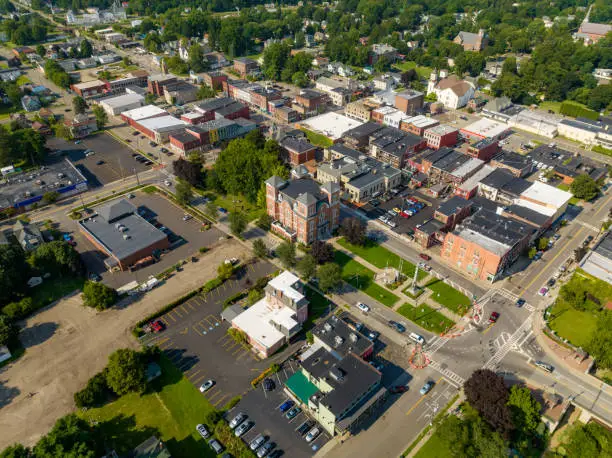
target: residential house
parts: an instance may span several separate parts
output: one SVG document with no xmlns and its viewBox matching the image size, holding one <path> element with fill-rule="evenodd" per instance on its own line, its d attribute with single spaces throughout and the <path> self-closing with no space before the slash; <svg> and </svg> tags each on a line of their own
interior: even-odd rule
<svg viewBox="0 0 612 458">
<path fill-rule="evenodd" d="M 462 46 L 465 51 L 482 51 L 488 42 L 488 37 L 484 29 L 480 29 L 478 33 L 474 33 L 461 31 L 455 38 L 453 42 Z"/>
<path fill-rule="evenodd" d="M 447 71 L 441 71 L 439 80 L 436 72 L 432 73 L 428 86 L 427 94 L 436 94 L 438 102 L 442 103 L 447 109 L 457 109 L 466 106 L 468 101 L 473 97 L 475 91 L 475 87 L 472 83 L 460 79 L 454 75 L 447 76 Z"/>
<path fill-rule="evenodd" d="M 25 252 L 33 251 L 44 243 L 44 239 L 38 226 L 18 219 L 13 227 L 13 234 Z"/>
</svg>

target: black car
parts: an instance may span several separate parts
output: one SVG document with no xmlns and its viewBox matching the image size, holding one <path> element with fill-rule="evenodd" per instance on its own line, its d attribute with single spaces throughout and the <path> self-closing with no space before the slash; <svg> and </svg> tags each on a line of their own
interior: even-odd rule
<svg viewBox="0 0 612 458">
<path fill-rule="evenodd" d="M 132 133 L 133 136 L 138 136 L 139 134 L 139 132 L 137 131 L 135 131 L 133 132 Z"/>
<path fill-rule="evenodd" d="M 406 328 L 401 324 L 395 321 L 391 320 L 388 323 L 390 327 L 394 328 L 397 332 L 402 333 L 406 332 Z"/>
<path fill-rule="evenodd" d="M 521 307 L 526 303 L 525 299 L 519 298 L 516 302 L 516 306 L 520 308 Z"/>
<path fill-rule="evenodd" d="M 300 425 L 297 429 L 297 433 L 303 436 L 314 426 L 314 422 L 312 421 L 306 421 Z"/>
<path fill-rule="evenodd" d="M 556 282 L 557 281 L 553 278 L 550 278 L 547 283 L 547 286 L 550 287 L 554 286 L 554 285 Z"/>
<path fill-rule="evenodd" d="M 269 378 L 265 378 L 263 382 L 263 387 L 265 391 L 271 391 L 275 388 L 275 384 L 273 380 Z"/>
<path fill-rule="evenodd" d="M 98 160 L 96 163 L 96 165 L 100 165 L 104 164 L 104 161 L 102 160 Z"/>
</svg>

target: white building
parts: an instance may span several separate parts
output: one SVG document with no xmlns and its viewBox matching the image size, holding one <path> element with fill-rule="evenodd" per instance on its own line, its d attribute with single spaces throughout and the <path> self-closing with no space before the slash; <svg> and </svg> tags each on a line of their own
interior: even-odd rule
<svg viewBox="0 0 612 458">
<path fill-rule="evenodd" d="M 186 127 L 187 123 L 170 115 L 163 116 L 144 119 L 138 122 L 137 129 L 159 144 L 166 143 L 169 139 L 170 134 L 181 131 Z"/>
<path fill-rule="evenodd" d="M 126 94 L 101 100 L 98 102 L 108 115 L 112 116 L 116 116 L 124 112 L 141 107 L 145 105 L 145 99 L 142 95 L 134 93 L 128 93 Z"/>
<path fill-rule="evenodd" d="M 333 141 L 340 139 L 347 131 L 363 124 L 364 123 L 334 112 L 329 112 L 300 122 L 301 125 L 308 129 L 324 135 Z"/>
<path fill-rule="evenodd" d="M 553 138 L 557 135 L 560 118 L 550 114 L 539 111 L 533 111 L 526 109 L 511 117 L 508 121 L 508 125 L 538 135 L 549 138 Z"/>
<path fill-rule="evenodd" d="M 602 123 L 584 118 L 580 118 L 575 120 L 565 119 L 558 124 L 558 134 L 564 137 L 589 145 L 600 145 L 607 148 L 612 148 L 612 132 L 608 131 Z"/>
<path fill-rule="evenodd" d="M 475 87 L 472 83 L 460 79 L 454 75 L 447 76 L 447 72 L 443 69 L 440 73 L 440 80 L 436 71 L 431 74 L 427 92 L 428 95 L 432 93 L 436 94 L 438 102 L 442 103 L 447 109 L 457 109 L 466 106 L 468 102 L 474 95 L 475 91 Z"/>
</svg>

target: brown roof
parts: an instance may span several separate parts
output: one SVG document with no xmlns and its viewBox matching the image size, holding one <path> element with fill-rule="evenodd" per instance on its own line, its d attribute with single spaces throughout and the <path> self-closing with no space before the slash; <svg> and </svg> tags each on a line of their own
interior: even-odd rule
<svg viewBox="0 0 612 458">
<path fill-rule="evenodd" d="M 133 76 L 131 77 L 145 77 L 149 75 L 149 74 L 147 71 L 143 70 L 136 70 L 129 73 Z"/>
<path fill-rule="evenodd" d="M 449 77 L 445 78 L 438 82 L 437 88 L 442 90 L 446 89 L 450 89 L 458 96 L 463 96 L 472 86 L 467 82 L 458 78 L 456 75 L 450 75 Z"/>
</svg>

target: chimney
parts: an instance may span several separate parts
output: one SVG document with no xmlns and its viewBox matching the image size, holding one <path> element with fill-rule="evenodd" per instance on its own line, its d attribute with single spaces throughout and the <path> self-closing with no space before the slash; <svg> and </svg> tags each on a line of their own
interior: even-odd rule
<svg viewBox="0 0 612 458">
<path fill-rule="evenodd" d="M 484 37 L 485 32 L 484 29 L 479 29 L 478 35 L 480 36 L 478 37 L 482 37 L 480 38 Z"/>
</svg>

